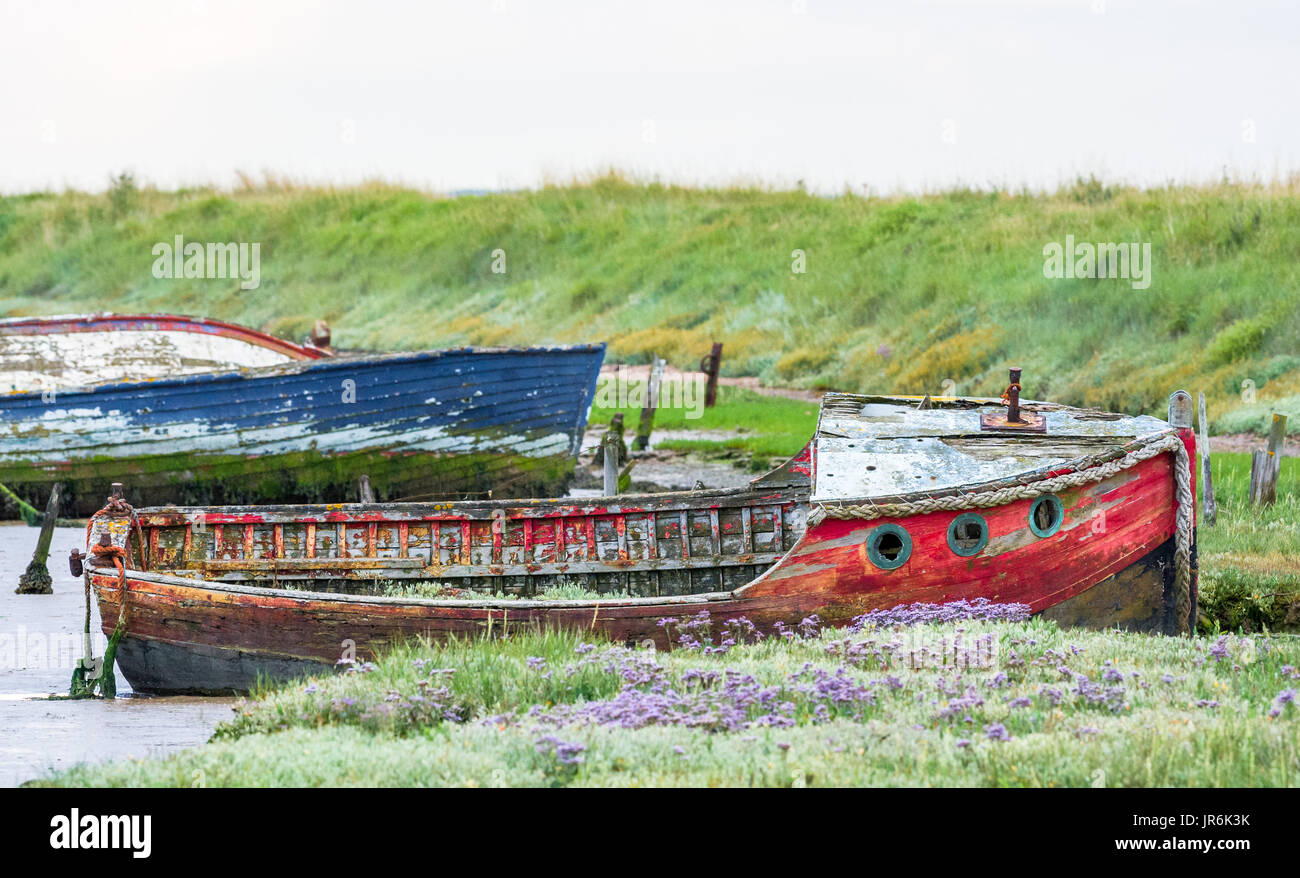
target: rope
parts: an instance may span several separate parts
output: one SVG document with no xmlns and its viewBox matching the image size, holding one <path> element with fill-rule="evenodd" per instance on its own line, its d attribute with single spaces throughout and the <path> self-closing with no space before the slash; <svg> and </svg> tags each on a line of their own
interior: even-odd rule
<svg viewBox="0 0 1300 878">
<path fill-rule="evenodd" d="M 1176 433 L 1162 433 L 1118 458 L 1092 465 L 1086 460 L 1073 472 L 998 488 L 939 497 L 925 496 L 912 500 L 901 499 L 886 503 L 816 504 L 808 517 L 808 527 L 815 526 L 827 518 L 869 520 L 992 507 L 1101 481 L 1159 455 L 1172 452 L 1175 456 L 1175 492 L 1177 503 L 1174 559 L 1175 569 L 1174 607 L 1177 629 L 1181 633 L 1189 630 L 1191 606 L 1190 587 L 1193 505 L 1188 452 L 1185 445 Z"/>
<path fill-rule="evenodd" d="M 87 568 L 83 575 L 85 587 L 85 608 L 84 659 L 73 672 L 69 693 L 72 698 L 95 697 L 97 691 L 100 696 L 109 699 L 116 698 L 114 669 L 116 649 L 125 632 L 128 615 L 128 594 L 125 562 L 128 548 L 111 545 L 90 544 L 94 518 L 104 514 L 129 514 L 132 528 L 137 532 L 140 549 L 142 569 L 148 569 L 142 528 L 133 508 L 122 499 L 114 497 L 110 499 L 104 508 L 91 517 L 86 526 L 87 541 L 90 554 L 98 558 L 111 558 L 117 573 L 117 584 L 120 591 L 119 615 L 113 631 L 108 640 L 102 662 L 95 677 L 87 677 L 95 668 L 90 639 L 91 599 L 91 572 Z M 129 530 L 125 542 L 129 545 L 130 535 Z"/>
<path fill-rule="evenodd" d="M 132 527 L 136 534 L 140 552 L 140 570 L 149 570 L 148 555 L 145 548 L 143 528 L 140 523 L 133 507 L 123 499 L 119 497 L 111 497 L 105 506 L 91 516 L 87 522 L 86 529 L 87 542 L 89 543 L 95 518 L 106 513 L 110 514 L 129 515 Z M 125 542 L 129 542 L 129 533 Z"/>
</svg>

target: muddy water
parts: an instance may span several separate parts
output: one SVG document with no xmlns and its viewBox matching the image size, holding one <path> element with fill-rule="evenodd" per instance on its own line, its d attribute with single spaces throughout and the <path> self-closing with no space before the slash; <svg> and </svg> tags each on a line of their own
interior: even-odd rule
<svg viewBox="0 0 1300 878">
<path fill-rule="evenodd" d="M 85 605 L 82 581 L 70 578 L 66 558 L 73 547 L 85 548 L 83 528 L 57 528 L 48 565 L 54 580 L 54 595 L 16 595 L 13 590 L 31 558 L 38 531 L 21 523 L 0 523 L 0 787 L 10 787 L 78 763 L 124 757 L 163 754 L 205 742 L 218 722 L 230 717 L 233 698 L 158 698 L 133 696 L 126 680 L 117 674 L 118 697 L 115 701 L 89 700 L 49 700 L 49 694 L 66 694 L 72 670 L 81 655 Z M 98 613 L 91 604 L 94 654 L 102 656 L 104 643 Z"/>
</svg>

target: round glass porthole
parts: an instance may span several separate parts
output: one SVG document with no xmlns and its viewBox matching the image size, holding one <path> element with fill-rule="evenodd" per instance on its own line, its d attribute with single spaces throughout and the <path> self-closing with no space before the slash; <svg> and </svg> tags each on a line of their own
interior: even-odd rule
<svg viewBox="0 0 1300 878">
<path fill-rule="evenodd" d="M 1029 522 L 1032 532 L 1039 537 L 1047 537 L 1053 535 L 1060 528 L 1063 521 L 1064 513 L 1061 501 L 1055 495 L 1043 495 L 1034 500 L 1030 508 L 1029 517 Z"/>
<path fill-rule="evenodd" d="M 873 530 L 868 538 L 867 547 L 868 556 L 872 563 L 880 569 L 891 570 L 901 567 L 909 558 L 912 550 L 912 541 L 906 530 L 897 524 L 883 524 Z"/>
<path fill-rule="evenodd" d="M 955 554 L 962 557 L 968 557 L 976 555 L 987 545 L 989 537 L 989 528 L 984 518 L 977 513 L 969 512 L 955 517 L 949 526 L 947 534 L 948 545 Z"/>
</svg>

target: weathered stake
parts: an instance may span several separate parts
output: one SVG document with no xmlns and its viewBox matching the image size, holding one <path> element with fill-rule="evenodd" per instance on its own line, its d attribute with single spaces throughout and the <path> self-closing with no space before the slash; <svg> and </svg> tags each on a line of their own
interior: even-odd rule
<svg viewBox="0 0 1300 878">
<path fill-rule="evenodd" d="M 1217 518 L 1217 506 L 1214 496 L 1211 466 L 1211 452 L 1208 431 L 1208 422 L 1205 397 L 1202 391 L 1198 396 L 1198 452 L 1202 481 L 1202 522 L 1208 526 L 1214 526 Z"/>
<path fill-rule="evenodd" d="M 707 375 L 707 379 L 705 399 L 705 408 L 714 407 L 716 400 L 717 386 L 723 344 L 716 342 L 712 346 L 711 353 L 702 359 L 700 365 L 701 371 Z"/>
<path fill-rule="evenodd" d="M 1276 500 L 1276 486 L 1280 470 L 1280 463 L 1286 435 L 1287 415 L 1273 413 L 1271 427 L 1266 450 L 1257 450 L 1253 453 L 1250 489 L 1250 499 L 1253 505 L 1272 505 Z"/>
<path fill-rule="evenodd" d="M 33 557 L 26 570 L 21 576 L 15 594 L 53 594 L 52 581 L 46 563 L 48 557 L 53 531 L 57 521 L 60 502 L 61 484 L 57 483 L 53 485 Z"/>
<path fill-rule="evenodd" d="M 375 503 L 375 498 L 369 476 L 366 474 L 362 474 L 358 481 L 360 503 Z"/>
<path fill-rule="evenodd" d="M 648 447 L 650 437 L 659 394 L 659 387 L 666 362 L 655 355 L 651 369 L 645 404 L 641 412 L 636 435 L 633 446 L 635 450 L 642 451 Z"/>
<path fill-rule="evenodd" d="M 607 433 L 611 433 L 617 437 L 620 461 L 628 459 L 628 451 L 623 438 L 624 430 L 624 417 L 621 411 L 612 416 Z M 594 464 L 602 467 L 604 459 L 604 446 L 603 441 L 601 445 L 597 447 Z"/>
<path fill-rule="evenodd" d="M 603 492 L 605 496 L 613 496 L 618 493 L 619 463 L 619 456 L 617 438 L 611 433 L 606 433 L 602 441 L 603 461 Z"/>
</svg>

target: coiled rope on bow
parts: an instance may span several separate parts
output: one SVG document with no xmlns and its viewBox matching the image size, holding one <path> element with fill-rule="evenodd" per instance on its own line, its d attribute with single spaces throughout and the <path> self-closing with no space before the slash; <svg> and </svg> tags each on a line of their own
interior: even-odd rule
<svg viewBox="0 0 1300 878">
<path fill-rule="evenodd" d="M 1179 632 L 1187 630 L 1190 623 L 1191 552 L 1194 503 L 1191 486 L 1189 456 L 1185 445 L 1177 433 L 1165 432 L 1143 442 L 1120 457 L 1102 462 L 1091 463 L 1086 459 L 1075 471 L 998 488 L 936 497 L 924 496 L 911 500 L 901 499 L 883 503 L 815 504 L 808 517 L 808 527 L 815 526 L 827 518 L 869 520 L 992 507 L 1101 481 L 1166 452 L 1175 455 L 1175 495 L 1177 503 L 1174 558 L 1175 572 L 1174 608 Z"/>
</svg>

